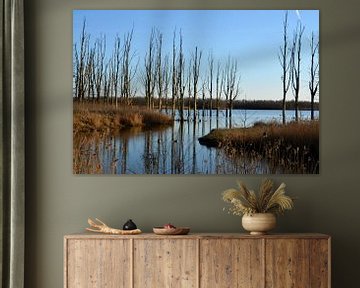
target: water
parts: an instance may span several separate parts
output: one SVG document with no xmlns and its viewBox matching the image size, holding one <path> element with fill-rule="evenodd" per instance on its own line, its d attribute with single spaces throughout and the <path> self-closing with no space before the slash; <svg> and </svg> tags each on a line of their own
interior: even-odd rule
<svg viewBox="0 0 360 288">
<path fill-rule="evenodd" d="M 282 110 L 233 110 L 231 121 L 225 117 L 225 111 L 221 110 L 217 119 L 216 111 L 212 111 L 212 118 L 209 110 L 199 110 L 195 124 L 192 110 L 189 118 L 186 122 L 175 121 L 173 127 L 160 128 L 149 130 L 145 130 L 137 128 L 122 130 L 117 134 L 82 134 L 74 137 L 74 173 L 81 174 L 264 174 L 289 173 L 275 166 L 259 156 L 249 155 L 234 158 L 227 155 L 222 149 L 210 148 L 199 144 L 198 138 L 208 134 L 213 128 L 238 127 L 248 127 L 259 121 L 282 121 Z M 300 111 L 301 120 L 310 118 L 310 111 Z M 293 119 L 294 111 L 288 110 L 286 116 L 288 121 Z M 179 119 L 178 113 L 174 119 Z M 317 111 L 315 117 L 320 116 Z M 188 119 L 187 114 L 184 119 Z"/>
</svg>

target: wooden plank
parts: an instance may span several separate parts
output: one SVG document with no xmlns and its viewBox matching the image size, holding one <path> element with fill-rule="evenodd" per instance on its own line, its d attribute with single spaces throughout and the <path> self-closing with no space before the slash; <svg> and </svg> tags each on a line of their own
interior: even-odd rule
<svg viewBox="0 0 360 288">
<path fill-rule="evenodd" d="M 263 269 L 264 264 L 263 257 L 263 244 L 261 239 L 202 239 L 200 243 L 200 287 L 225 288 L 234 288 L 238 287 L 251 288 L 259 288 L 264 286 Z"/>
<path fill-rule="evenodd" d="M 200 239 L 196 239 L 196 271 L 196 277 L 197 275 L 196 283 L 196 287 L 199 288 L 200 288 L 200 273 L 201 275 L 200 267 L 201 263 L 200 262 L 201 257 L 200 254 Z"/>
<path fill-rule="evenodd" d="M 68 283 L 66 288 L 100 288 L 104 287 L 111 288 L 127 288 L 131 287 L 131 271 L 130 240 L 96 240 L 92 239 L 80 240 L 73 240 L 67 239 L 67 278 L 65 281 Z"/>
<path fill-rule="evenodd" d="M 113 235 L 97 233 L 83 232 L 85 233 L 72 234 L 64 236 L 67 239 L 205 239 L 209 238 L 222 239 L 328 239 L 331 237 L 328 235 L 316 233 L 300 233 L 278 234 L 256 235 L 251 235 L 247 233 L 191 233 L 187 235 L 157 235 L 153 233 L 144 233 L 137 235 Z"/>
<path fill-rule="evenodd" d="M 315 288 L 326 288 L 330 287 L 329 284 L 330 263 L 329 258 L 329 240 L 321 239 L 310 240 L 310 287 Z"/>
<path fill-rule="evenodd" d="M 131 287 L 129 288 L 134 288 L 134 239 L 130 239 L 130 246 L 129 250 L 130 256 L 130 277 Z"/>
<path fill-rule="evenodd" d="M 266 283 L 265 287 L 274 287 L 279 288 L 284 287 L 300 288 L 309 287 L 310 279 L 310 253 L 309 248 L 310 244 L 310 240 L 304 239 L 266 239 L 266 253 L 265 257 L 266 277 L 265 281 Z"/>
<path fill-rule="evenodd" d="M 264 239 L 261 240 L 262 249 L 261 253 L 262 253 L 262 271 L 262 279 L 263 285 L 260 287 L 265 288 L 266 288 L 266 269 L 265 265 L 266 261 L 266 240 Z"/>
<path fill-rule="evenodd" d="M 134 288 L 141 288 L 169 287 L 174 288 L 179 287 L 196 288 L 197 286 L 197 275 L 196 266 L 197 258 L 196 249 L 197 241 L 192 239 L 177 239 L 170 238 L 166 239 L 134 239 Z"/>
</svg>

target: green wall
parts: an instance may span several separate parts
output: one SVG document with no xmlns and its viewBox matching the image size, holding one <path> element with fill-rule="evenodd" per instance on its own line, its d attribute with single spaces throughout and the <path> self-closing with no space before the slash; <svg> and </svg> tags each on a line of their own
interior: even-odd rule
<svg viewBox="0 0 360 288">
<path fill-rule="evenodd" d="M 25 4 L 26 60 L 26 126 L 26 287 L 43 288 L 63 288 L 63 235 L 83 231 L 88 216 L 99 218 L 114 226 L 120 226 L 130 217 L 146 232 L 153 226 L 168 222 L 178 225 L 190 225 L 195 232 L 240 232 L 240 218 L 229 215 L 222 210 L 224 205 L 220 199 L 220 192 L 234 185 L 237 178 L 241 178 L 254 187 L 260 182 L 261 176 L 72 176 L 72 9 L 261 9 L 320 9 L 321 59 L 321 175 L 293 176 L 287 175 L 272 177 L 278 184 L 283 180 L 287 185 L 289 194 L 298 196 L 295 210 L 279 220 L 278 232 L 319 232 L 331 234 L 333 238 L 333 287 L 358 287 L 360 248 L 359 204 L 360 200 L 359 176 L 360 152 L 359 119 L 360 97 L 359 93 L 360 41 L 360 25 L 357 0 L 343 2 L 331 0 L 296 1 L 292 0 L 204 1 L 179 0 L 175 1 L 135 0 L 130 1 L 108 0 L 100 1 L 78 0 L 27 0 Z"/>
</svg>

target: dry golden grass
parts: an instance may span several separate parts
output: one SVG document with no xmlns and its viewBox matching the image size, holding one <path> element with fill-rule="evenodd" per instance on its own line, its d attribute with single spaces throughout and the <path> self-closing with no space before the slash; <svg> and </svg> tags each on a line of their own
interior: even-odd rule
<svg viewBox="0 0 360 288">
<path fill-rule="evenodd" d="M 172 118 L 159 112 L 130 106 L 122 106 L 116 107 L 112 105 L 104 103 L 86 103 L 73 102 L 73 132 L 109 131 L 118 130 L 129 127 L 145 127 L 167 125 L 171 125 L 173 122 Z"/>
<path fill-rule="evenodd" d="M 264 158 L 273 163 L 275 168 L 281 166 L 286 171 L 292 171 L 297 170 L 297 173 L 318 173 L 319 153 L 319 121 L 310 121 L 292 122 L 285 125 L 274 123 L 258 123 L 249 128 L 219 129 L 213 130 L 207 135 L 198 139 L 201 144 L 212 147 L 218 147 L 224 149 L 230 157 L 247 153 L 254 155 L 259 155 Z"/>
<path fill-rule="evenodd" d="M 238 182 L 238 189 L 232 188 L 228 189 L 223 192 L 222 197 L 224 201 L 229 203 L 232 205 L 229 210 L 229 212 L 235 215 L 250 215 L 256 213 L 266 213 L 283 214 L 287 210 L 291 210 L 294 205 L 293 198 L 292 198 L 285 194 L 285 189 L 286 185 L 282 182 L 276 190 L 273 190 L 273 181 L 268 179 L 264 179 L 261 184 L 258 192 L 251 190 L 249 190 L 243 182 Z"/>
<path fill-rule="evenodd" d="M 276 141 L 281 139 L 287 143 L 298 145 L 302 143 L 313 143 L 318 144 L 319 134 L 319 121 L 303 121 L 299 122 L 292 122 L 285 125 L 274 123 L 264 124 L 266 123 L 259 123 L 249 128 L 218 129 L 212 130 L 209 134 L 201 138 L 200 140 L 204 145 L 211 146 L 216 146 L 220 147 L 230 143 L 236 146 L 250 146 L 248 145 L 255 146 L 261 143 Z"/>
</svg>

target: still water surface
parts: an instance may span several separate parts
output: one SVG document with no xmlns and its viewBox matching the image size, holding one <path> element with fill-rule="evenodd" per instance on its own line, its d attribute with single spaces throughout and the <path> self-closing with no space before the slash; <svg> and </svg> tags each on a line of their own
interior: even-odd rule
<svg viewBox="0 0 360 288">
<path fill-rule="evenodd" d="M 78 134 L 74 140 L 74 173 L 81 174 L 263 174 L 292 173 L 292 171 L 284 171 L 282 167 L 275 167 L 266 160 L 259 157 L 250 157 L 244 156 L 235 158 L 227 156 L 221 149 L 207 147 L 199 144 L 198 138 L 208 134 L 213 128 L 240 127 L 248 127 L 259 121 L 281 121 L 282 110 L 234 110 L 231 121 L 225 117 L 225 111 L 220 111 L 218 118 L 214 110 L 211 118 L 209 109 L 203 113 L 200 109 L 199 113 L 195 124 L 191 113 L 187 122 L 175 121 L 172 127 L 161 128 L 146 130 L 135 128 L 121 130 L 117 135 L 107 134 Z M 310 119 L 310 111 L 300 111 L 301 119 Z M 294 116 L 294 111 L 288 110 L 286 116 L 289 122 Z M 319 114 L 317 110 L 315 115 L 318 119 Z M 178 115 L 174 118 L 178 120 Z"/>
</svg>

